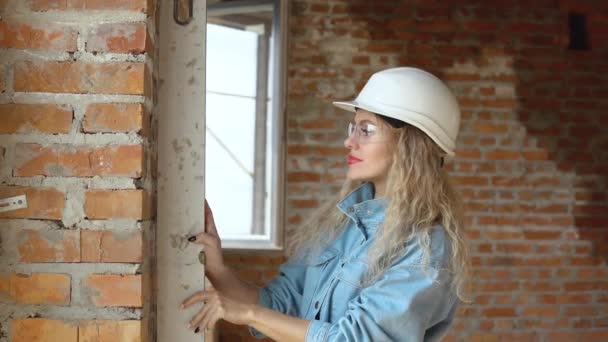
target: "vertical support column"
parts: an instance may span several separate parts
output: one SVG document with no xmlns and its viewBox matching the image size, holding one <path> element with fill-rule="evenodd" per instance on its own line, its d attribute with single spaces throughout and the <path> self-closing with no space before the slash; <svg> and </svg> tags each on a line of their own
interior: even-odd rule
<svg viewBox="0 0 608 342">
<path fill-rule="evenodd" d="M 159 86 L 158 163 L 157 254 L 156 290 L 157 302 L 157 342 L 176 341 L 201 341 L 204 337 L 187 329 L 186 325 L 190 318 L 201 308 L 197 305 L 188 311 L 179 309 L 180 302 L 194 292 L 204 288 L 204 270 L 198 259 L 199 247 L 186 241 L 189 235 L 202 230 L 204 211 L 205 96 L 206 0 L 193 0 L 192 20 L 181 20 L 181 25 L 174 20 L 174 1 L 186 2 L 190 0 L 162 0 L 160 7 L 159 40 Z"/>
</svg>

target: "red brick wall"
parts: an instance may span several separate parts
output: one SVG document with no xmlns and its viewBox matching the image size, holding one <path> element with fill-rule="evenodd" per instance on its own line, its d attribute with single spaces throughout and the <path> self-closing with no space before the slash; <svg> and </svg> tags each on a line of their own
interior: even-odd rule
<svg viewBox="0 0 608 342">
<path fill-rule="evenodd" d="M 462 306 L 447 341 L 608 341 L 608 100 L 608 7 L 606 1 L 298 1 L 291 1 L 288 97 L 287 217 L 289 227 L 296 225 L 328 194 L 336 192 L 344 174 L 346 150 L 342 146 L 349 116 L 332 107 L 330 100 L 353 98 L 372 72 L 398 65 L 418 66 L 431 71 L 447 81 L 460 100 L 463 117 L 456 158 L 446 163 L 466 201 L 474 273 L 472 282 L 474 303 Z M 228 262 L 243 273 L 244 277 L 263 285 L 274 272 L 282 256 L 257 252 L 253 271 L 251 253 L 228 253 Z M 591 51 L 568 51 L 568 15 L 571 10 L 587 16 Z M 222 324 L 221 336 L 224 341 L 252 340 L 244 329 Z"/>
<path fill-rule="evenodd" d="M 153 54 L 155 2 L 145 0 L 81 0 L 75 1 L 41 0 L 1 0 L 0 8 L 0 198 L 23 194 L 27 196 L 28 208 L 0 214 L 1 259 L 0 286 L 0 341 L 133 341 L 146 340 L 149 305 L 150 272 L 146 257 L 149 253 L 146 230 L 152 229 L 153 187 L 151 172 L 154 139 L 150 139 L 148 113 L 152 107 L 151 76 Z"/>
</svg>

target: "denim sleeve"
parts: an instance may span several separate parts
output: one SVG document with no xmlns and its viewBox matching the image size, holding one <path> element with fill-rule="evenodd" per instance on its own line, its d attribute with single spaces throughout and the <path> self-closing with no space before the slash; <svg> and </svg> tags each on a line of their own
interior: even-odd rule
<svg viewBox="0 0 608 342">
<path fill-rule="evenodd" d="M 317 320 L 311 321 L 306 338 L 306 342 L 337 341 L 423 341 L 426 329 L 430 325 L 434 315 L 448 312 L 454 302 L 454 297 L 447 284 L 450 276 L 447 270 L 441 270 L 430 267 L 425 268 L 415 265 L 397 266 L 390 269 L 374 284 L 361 290 L 360 294 L 349 302 L 345 315 L 333 324 L 322 322 Z"/>
<path fill-rule="evenodd" d="M 298 316 L 301 301 L 302 297 L 305 278 L 306 266 L 304 265 L 286 263 L 280 266 L 278 275 L 265 287 L 260 288 L 258 293 L 259 295 L 258 305 L 271 309 L 290 316 Z M 258 338 L 264 338 L 264 335 L 252 327 L 249 327 L 250 334 Z"/>
</svg>

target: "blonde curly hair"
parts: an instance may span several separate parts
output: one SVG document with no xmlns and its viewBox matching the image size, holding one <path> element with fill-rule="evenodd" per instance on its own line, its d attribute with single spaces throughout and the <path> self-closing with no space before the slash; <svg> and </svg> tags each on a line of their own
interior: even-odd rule
<svg viewBox="0 0 608 342">
<path fill-rule="evenodd" d="M 384 223 L 376 230 L 376 236 L 368 252 L 368 270 L 363 280 L 364 287 L 370 285 L 377 279 L 404 253 L 408 241 L 417 238 L 424 249 L 423 263 L 429 260 L 430 250 L 430 231 L 437 223 L 444 227 L 451 249 L 449 268 L 453 275 L 453 286 L 459 299 L 468 301 L 464 289 L 469 270 L 468 250 L 465 238 L 463 213 L 460 197 L 451 184 L 448 174 L 442 166 L 443 150 L 420 129 L 407 124 L 400 128 L 392 128 L 384 120 L 378 120 L 384 128 L 389 128 L 394 136 L 396 143 L 392 156 L 392 163 L 387 176 L 386 188 L 384 195 L 387 201 Z M 349 218 L 336 207 L 337 203 L 358 186 L 358 182 L 347 179 L 338 195 L 325 202 L 306 222 L 290 233 L 287 248 L 290 259 L 297 258 L 311 260 L 342 232 Z"/>
</svg>

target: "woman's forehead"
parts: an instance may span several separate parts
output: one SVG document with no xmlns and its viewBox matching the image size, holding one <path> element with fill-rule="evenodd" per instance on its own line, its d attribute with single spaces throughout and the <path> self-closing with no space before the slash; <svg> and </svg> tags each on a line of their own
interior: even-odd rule
<svg viewBox="0 0 608 342">
<path fill-rule="evenodd" d="M 374 114 L 368 111 L 361 109 L 357 109 L 356 113 L 354 118 L 356 122 L 363 121 L 365 120 L 370 121 L 374 123 L 377 123 L 377 116 Z"/>
</svg>

